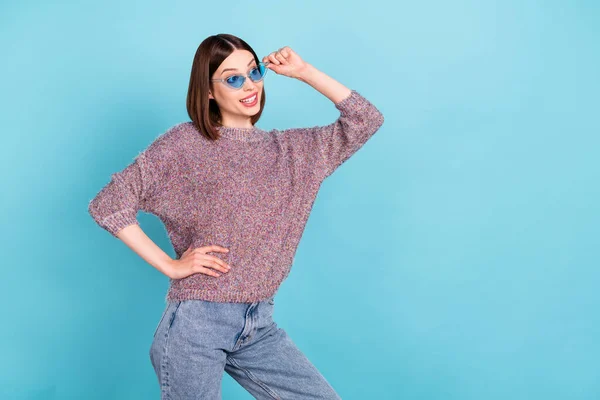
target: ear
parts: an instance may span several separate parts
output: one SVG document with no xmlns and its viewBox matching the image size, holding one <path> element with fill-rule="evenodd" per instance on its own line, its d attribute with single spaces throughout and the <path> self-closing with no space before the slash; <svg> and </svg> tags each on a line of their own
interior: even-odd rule
<svg viewBox="0 0 600 400">
<path fill-rule="evenodd" d="M 214 97 L 213 97 L 211 92 L 209 90 L 209 99 L 214 99 Z"/>
</svg>

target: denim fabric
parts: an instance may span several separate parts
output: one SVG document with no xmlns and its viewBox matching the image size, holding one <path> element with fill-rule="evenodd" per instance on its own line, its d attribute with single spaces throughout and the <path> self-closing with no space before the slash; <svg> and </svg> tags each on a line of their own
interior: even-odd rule
<svg viewBox="0 0 600 400">
<path fill-rule="evenodd" d="M 213 302 L 201 300 L 189 300 L 168 302 L 155 332 L 150 351 L 150 358 L 161 388 L 161 399 L 174 399 L 178 400 L 197 399 L 220 400 L 223 370 L 241 385 L 256 399 L 342 399 L 317 369 L 297 347 L 285 331 L 273 321 L 274 296 L 268 299 L 251 303 Z"/>
</svg>

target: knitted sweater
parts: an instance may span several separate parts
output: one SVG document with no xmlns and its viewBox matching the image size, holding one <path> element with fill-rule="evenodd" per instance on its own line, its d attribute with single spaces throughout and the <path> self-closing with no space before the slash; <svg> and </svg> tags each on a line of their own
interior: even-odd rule
<svg viewBox="0 0 600 400">
<path fill-rule="evenodd" d="M 261 301 L 273 296 L 290 271 L 297 248 L 321 183 L 364 144 L 383 124 L 384 118 L 380 111 L 357 91 L 353 90 L 349 96 L 334 105 L 340 112 L 339 118 L 330 125 L 265 131 L 255 126 L 250 128 L 218 127 L 221 137 L 214 142 L 202 136 L 191 121 L 177 124 L 159 136 L 124 169 L 111 175 L 111 179 L 89 203 L 88 211 L 97 224 L 114 236 L 124 227 L 137 223 L 137 212 L 141 210 L 156 216 L 163 222 L 178 260 L 187 249 L 216 244 L 229 249 L 229 253 L 207 252 L 231 265 L 230 271 L 217 277 L 196 273 L 182 279 L 170 279 L 166 301 L 197 299 L 221 302 L 248 302 Z"/>
</svg>

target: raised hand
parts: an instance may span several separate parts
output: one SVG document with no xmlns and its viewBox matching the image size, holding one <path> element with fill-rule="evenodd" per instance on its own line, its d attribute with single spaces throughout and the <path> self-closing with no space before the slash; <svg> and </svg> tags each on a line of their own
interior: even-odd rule
<svg viewBox="0 0 600 400">
<path fill-rule="evenodd" d="M 279 75 L 282 75 L 294 78 L 299 78 L 309 65 L 293 50 L 288 45 L 276 51 L 271 53 L 263 58 L 262 61 L 266 63 L 267 68 L 272 70 Z"/>
</svg>

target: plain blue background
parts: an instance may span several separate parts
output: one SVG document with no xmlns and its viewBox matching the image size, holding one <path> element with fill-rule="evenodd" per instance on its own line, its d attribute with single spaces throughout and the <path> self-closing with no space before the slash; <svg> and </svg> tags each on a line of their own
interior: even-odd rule
<svg viewBox="0 0 600 400">
<path fill-rule="evenodd" d="M 3 3 L 0 9 L 2 148 L 2 301 L 0 399 L 158 399 L 159 386 L 148 356 L 153 332 L 163 310 L 168 279 L 95 224 L 87 212 L 88 202 L 111 177 L 167 128 L 187 119 L 185 99 L 193 55 L 202 40 L 213 33 L 232 33 L 245 39 L 261 57 L 284 46 L 291 46 L 305 60 L 371 100 L 385 115 L 385 124 L 363 148 L 324 182 L 298 249 L 293 269 L 276 296 L 275 318 L 345 399 L 360 399 L 600 399 L 599 190 L 599 5 L 595 1 L 400 2 L 366 1 L 240 2 L 76 1 Z M 270 72 L 265 81 L 268 103 L 258 126 L 267 129 L 329 124 L 340 115 L 330 101 L 305 83 Z M 160 220 L 140 212 L 141 227 L 169 254 L 174 254 Z M 223 399 L 251 399 L 248 393 L 224 373 Z"/>
</svg>

